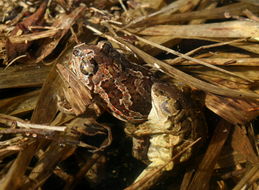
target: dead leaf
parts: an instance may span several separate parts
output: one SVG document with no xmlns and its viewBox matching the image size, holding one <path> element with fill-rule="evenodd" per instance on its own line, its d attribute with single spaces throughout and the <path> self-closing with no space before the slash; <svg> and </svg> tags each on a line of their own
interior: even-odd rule
<svg viewBox="0 0 259 190">
<path fill-rule="evenodd" d="M 43 17 L 47 6 L 47 1 L 44 1 L 35 13 L 30 16 L 26 18 L 21 22 L 17 24 L 13 31 L 11 32 L 10 37 L 14 36 L 18 36 L 23 34 L 27 34 L 30 33 L 29 26 L 41 25 L 43 21 Z M 27 54 L 27 50 L 31 44 L 31 42 L 25 43 L 13 43 L 9 40 L 7 40 L 6 44 L 6 48 L 9 61 L 10 60 L 11 60 L 18 56 L 23 54 Z"/>
</svg>

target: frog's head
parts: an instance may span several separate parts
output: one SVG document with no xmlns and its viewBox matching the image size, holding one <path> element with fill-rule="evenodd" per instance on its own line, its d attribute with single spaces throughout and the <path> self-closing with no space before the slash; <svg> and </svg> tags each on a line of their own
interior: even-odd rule
<svg viewBox="0 0 259 190">
<path fill-rule="evenodd" d="M 181 100 L 180 102 L 179 99 L 180 95 L 181 97 L 181 93 L 180 91 L 177 87 L 170 85 L 162 83 L 154 83 L 151 90 L 152 104 L 152 105 L 156 111 L 160 118 L 167 118 L 178 114 L 179 110 L 183 109 L 182 108 Z"/>
</svg>

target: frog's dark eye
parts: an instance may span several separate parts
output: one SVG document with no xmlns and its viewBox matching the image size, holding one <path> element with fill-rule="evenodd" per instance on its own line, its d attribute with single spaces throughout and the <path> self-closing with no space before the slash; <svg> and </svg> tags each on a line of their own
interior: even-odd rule
<svg viewBox="0 0 259 190">
<path fill-rule="evenodd" d="M 80 66 L 80 70 L 83 74 L 87 76 L 91 76 L 97 72 L 98 68 L 98 66 L 94 59 L 90 59 L 90 60 L 86 58 L 83 58 L 81 63 Z"/>
<path fill-rule="evenodd" d="M 80 51 L 78 49 L 74 49 L 72 53 L 73 53 L 74 56 L 79 56 L 80 55 Z"/>
<path fill-rule="evenodd" d="M 160 97 L 161 96 L 165 96 L 165 91 L 159 89 L 158 91 L 157 89 L 157 91 Z"/>
</svg>

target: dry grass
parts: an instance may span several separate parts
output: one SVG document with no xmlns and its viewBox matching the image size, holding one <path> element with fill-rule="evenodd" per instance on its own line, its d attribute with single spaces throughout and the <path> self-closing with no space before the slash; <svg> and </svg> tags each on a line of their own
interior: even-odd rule
<svg viewBox="0 0 259 190">
<path fill-rule="evenodd" d="M 173 171 L 167 173 L 152 189 L 223 189 L 259 189 L 258 144 L 259 86 L 259 14 L 259 3 L 255 0 L 230 1 L 192 0 L 182 0 L 172 1 L 156 0 L 104 1 L 56 0 L 39 2 L 35 1 L 13 1 L 0 2 L 0 7 L 7 11 L 0 13 L 0 38 L 0 160 L 0 189 L 73 189 L 87 188 L 92 189 L 141 189 L 143 184 L 132 185 L 133 181 L 145 166 L 131 156 L 131 139 L 124 134 L 122 123 L 106 114 L 102 114 L 97 105 L 91 103 L 91 95 L 80 82 L 68 76 L 69 72 L 61 66 L 67 64 L 73 47 L 80 42 L 95 44 L 104 38 L 108 40 L 132 59 L 137 59 L 159 76 L 189 85 L 193 90 L 205 91 L 205 113 L 209 129 L 207 144 L 189 161 L 176 167 Z M 58 111 L 60 103 L 64 98 L 73 102 L 76 114 L 86 112 L 83 116 L 72 116 Z M 73 85 L 71 89 L 67 84 Z M 97 124 L 96 118 L 101 124 Z"/>
</svg>

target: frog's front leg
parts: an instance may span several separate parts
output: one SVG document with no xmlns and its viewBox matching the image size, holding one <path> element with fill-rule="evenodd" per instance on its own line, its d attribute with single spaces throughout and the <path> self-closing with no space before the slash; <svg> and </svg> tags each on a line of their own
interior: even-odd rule
<svg viewBox="0 0 259 190">
<path fill-rule="evenodd" d="M 60 112 L 70 115 L 74 115 L 75 113 L 75 112 L 72 107 L 66 99 L 59 94 L 57 96 L 56 94 L 57 103 L 57 107 Z"/>
<path fill-rule="evenodd" d="M 80 80 L 76 78 L 75 74 L 66 67 L 62 65 L 58 64 L 57 66 L 57 70 L 63 82 L 63 86 L 61 86 L 59 92 L 57 96 L 57 106 L 59 111 L 65 114 L 77 116 L 83 116 L 81 117 L 77 117 L 72 120 L 69 124 L 69 129 L 71 129 L 66 132 L 69 134 L 75 133 L 76 135 L 83 134 L 88 136 L 92 136 L 100 134 L 107 135 L 107 141 L 101 147 L 97 147 L 93 150 L 96 151 L 102 150 L 106 147 L 109 146 L 112 140 L 112 136 L 110 128 L 107 126 L 97 122 L 96 119 L 100 116 L 104 109 L 101 104 L 97 104 L 97 99 L 93 98 L 91 90 L 86 87 Z"/>
<path fill-rule="evenodd" d="M 94 104 L 94 102 L 91 91 L 84 85 L 82 81 L 80 81 L 72 71 L 68 68 L 67 67 L 60 64 L 57 64 L 57 71 L 63 83 L 62 87 L 60 87 L 59 93 L 57 96 L 57 103 L 59 110 L 63 112 L 64 113 L 78 115 L 85 113 L 89 106 Z M 97 111 L 101 110 L 95 106 Z"/>
</svg>

